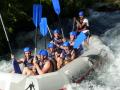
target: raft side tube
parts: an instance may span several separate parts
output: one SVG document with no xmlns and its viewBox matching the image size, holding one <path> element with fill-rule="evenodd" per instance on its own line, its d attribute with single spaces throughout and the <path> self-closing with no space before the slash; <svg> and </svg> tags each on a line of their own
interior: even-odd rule
<svg viewBox="0 0 120 90">
<path fill-rule="evenodd" d="M 92 67 L 92 63 L 88 60 L 90 58 L 86 57 L 80 57 L 76 59 L 75 60 L 68 64 L 59 71 L 60 73 L 64 73 L 68 78 L 71 82 L 73 82 L 77 79 L 85 74 L 89 69 L 90 68 Z"/>
<path fill-rule="evenodd" d="M 59 73 L 58 71 L 56 72 L 50 73 L 36 76 L 32 76 L 28 78 L 27 78 L 26 82 L 25 89 L 29 87 L 31 83 L 33 86 L 34 84 L 35 90 L 58 90 L 65 85 L 70 83 L 70 82 L 66 76 L 66 75 L 63 74 L 65 73 Z"/>
</svg>

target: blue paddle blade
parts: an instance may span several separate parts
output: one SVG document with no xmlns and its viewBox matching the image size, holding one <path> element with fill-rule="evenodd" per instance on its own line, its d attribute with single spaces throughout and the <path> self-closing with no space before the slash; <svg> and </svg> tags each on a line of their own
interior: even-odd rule
<svg viewBox="0 0 120 90">
<path fill-rule="evenodd" d="M 52 0 L 52 5 L 53 3 L 54 10 L 58 16 L 60 13 L 60 7 L 59 0 Z"/>
<path fill-rule="evenodd" d="M 82 31 L 77 37 L 75 40 L 73 48 L 78 49 L 79 47 L 86 38 L 86 36 Z"/>
<path fill-rule="evenodd" d="M 19 63 L 15 60 L 13 60 L 13 66 L 15 73 L 21 74 L 22 73 L 20 67 L 19 68 Z"/>
<path fill-rule="evenodd" d="M 34 4 L 33 7 L 33 22 L 36 27 L 39 25 L 37 24 L 38 22 L 38 8 L 37 4 Z"/>
<path fill-rule="evenodd" d="M 41 21 L 42 15 L 42 5 L 38 5 L 38 26 Z"/>
<path fill-rule="evenodd" d="M 41 18 L 41 21 L 39 25 L 40 29 L 40 33 L 44 36 L 47 35 L 48 32 L 47 25 L 48 27 L 47 22 L 47 18 L 43 17 L 45 18 Z"/>
<path fill-rule="evenodd" d="M 38 4 L 34 4 L 33 7 L 33 22 L 36 27 L 38 27 L 40 20 L 41 22 L 42 12 L 42 5 Z"/>
</svg>

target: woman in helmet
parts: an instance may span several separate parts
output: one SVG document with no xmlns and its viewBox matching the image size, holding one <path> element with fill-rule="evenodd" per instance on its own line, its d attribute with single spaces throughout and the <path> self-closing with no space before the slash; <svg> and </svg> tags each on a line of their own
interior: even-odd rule
<svg viewBox="0 0 120 90">
<path fill-rule="evenodd" d="M 41 50 L 39 51 L 38 52 L 38 57 L 37 55 L 38 59 L 37 62 L 34 62 L 34 66 L 37 72 L 38 75 L 39 73 L 39 75 L 47 73 L 52 71 L 52 67 L 49 59 L 48 58 L 48 54 L 47 50 Z"/>
<path fill-rule="evenodd" d="M 48 57 L 50 60 L 54 60 L 55 58 L 55 50 L 56 48 L 54 44 L 53 43 L 49 43 L 47 47 L 48 49 L 48 54 L 49 52 Z"/>
<path fill-rule="evenodd" d="M 59 61 L 61 60 L 61 62 L 60 62 L 62 65 L 64 65 L 70 62 L 70 61 L 72 61 L 73 59 L 75 59 L 75 51 L 74 50 L 70 48 L 70 43 L 69 42 L 65 42 L 63 43 L 63 49 L 61 54 L 60 57 L 58 58 Z M 62 62 L 62 63 L 61 62 Z"/>
<path fill-rule="evenodd" d="M 77 35 L 78 34 L 74 31 L 73 31 L 71 32 L 70 33 L 70 41 L 69 42 L 71 47 L 73 48 L 75 39 L 76 39 Z M 76 56 L 78 56 L 82 54 L 83 52 L 83 45 L 82 44 L 78 47 L 80 48 L 75 49 Z"/>
<path fill-rule="evenodd" d="M 34 56 L 31 55 L 31 48 L 30 47 L 26 47 L 25 49 L 24 47 L 24 58 L 20 59 L 19 63 L 20 62 L 23 63 L 25 67 L 24 68 L 22 74 L 25 75 L 34 75 L 33 68 L 34 70 L 33 63 Z"/>
<path fill-rule="evenodd" d="M 70 48 L 70 43 L 68 42 L 64 42 L 63 45 L 64 48 L 61 54 L 62 59 L 63 57 L 64 63 L 65 64 L 66 64 L 74 59 L 75 59 L 76 56 L 75 53 L 74 49 Z"/>
<path fill-rule="evenodd" d="M 47 49 L 48 47 L 47 51 L 48 49 L 48 57 L 51 62 L 51 63 L 53 67 L 53 71 L 56 71 L 57 67 L 56 56 L 55 58 L 56 53 L 55 55 L 56 51 L 56 47 L 53 43 L 49 43 Z"/>
<path fill-rule="evenodd" d="M 70 32 L 70 41 L 69 39 L 70 46 L 72 46 L 73 47 L 75 39 L 76 39 L 77 35 L 78 34 L 74 31 Z"/>
<path fill-rule="evenodd" d="M 63 40 L 62 40 L 60 31 L 56 29 L 55 31 L 54 29 L 53 35 L 54 33 L 53 43 L 59 48 L 63 42 Z"/>
<path fill-rule="evenodd" d="M 22 72 L 19 72 L 20 75 L 21 73 L 25 75 L 33 75 L 33 72 L 31 71 L 33 69 L 33 59 L 34 57 L 32 56 L 31 49 L 30 47 L 25 47 L 23 51 L 24 51 L 24 58 L 21 58 L 21 59 L 17 60 L 14 58 L 14 56 L 12 56 L 12 59 L 16 61 L 16 64 L 20 64 L 20 63 L 23 63 L 25 67 L 24 67 Z M 14 70 L 16 70 L 18 67 L 14 66 Z M 17 71 L 14 72 L 18 73 Z M 15 63 L 13 65 L 15 64 Z M 14 62 L 14 61 L 13 61 Z"/>
</svg>

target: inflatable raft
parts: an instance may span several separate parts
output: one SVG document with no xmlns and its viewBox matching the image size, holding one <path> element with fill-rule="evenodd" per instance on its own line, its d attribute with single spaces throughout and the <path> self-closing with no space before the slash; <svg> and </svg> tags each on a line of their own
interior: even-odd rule
<svg viewBox="0 0 120 90">
<path fill-rule="evenodd" d="M 110 60 L 112 58 L 112 54 L 110 55 L 111 52 L 108 47 L 105 46 L 100 40 L 97 36 L 92 36 L 92 38 L 90 40 L 90 49 L 86 51 L 80 56 L 73 61 L 63 67 L 59 70 L 58 71 L 45 74 L 36 76 L 24 76 L 24 75 L 8 73 L 0 72 L 0 90 L 61 90 L 63 86 L 72 83 L 79 83 L 92 71 L 96 68 L 100 66 L 101 66 L 101 64 L 108 60 Z"/>
</svg>

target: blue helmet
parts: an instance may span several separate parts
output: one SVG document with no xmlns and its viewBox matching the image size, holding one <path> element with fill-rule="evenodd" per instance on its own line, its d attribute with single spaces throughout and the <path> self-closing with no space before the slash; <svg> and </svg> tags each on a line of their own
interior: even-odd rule
<svg viewBox="0 0 120 90">
<path fill-rule="evenodd" d="M 77 33 L 74 31 L 73 31 L 69 33 L 71 34 L 69 35 L 72 35 L 76 37 Z"/>
<path fill-rule="evenodd" d="M 24 50 L 24 52 L 30 52 L 31 51 L 30 47 L 25 47 Z"/>
<path fill-rule="evenodd" d="M 42 50 L 40 50 L 36 53 L 39 55 L 41 55 Z"/>
<path fill-rule="evenodd" d="M 79 16 L 84 16 L 84 12 L 82 11 L 80 11 L 79 14 Z"/>
<path fill-rule="evenodd" d="M 64 41 L 63 46 L 68 47 L 70 46 L 70 43 L 69 42 L 65 42 Z"/>
<path fill-rule="evenodd" d="M 41 54 L 39 55 L 48 56 L 48 54 L 47 50 L 43 50 L 39 53 Z"/>
<path fill-rule="evenodd" d="M 55 34 L 56 33 L 60 34 L 60 31 L 57 29 L 55 29 L 53 33 Z"/>
<path fill-rule="evenodd" d="M 48 48 L 54 48 L 56 46 L 52 43 L 49 43 L 48 46 Z"/>
</svg>

